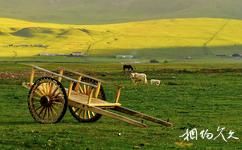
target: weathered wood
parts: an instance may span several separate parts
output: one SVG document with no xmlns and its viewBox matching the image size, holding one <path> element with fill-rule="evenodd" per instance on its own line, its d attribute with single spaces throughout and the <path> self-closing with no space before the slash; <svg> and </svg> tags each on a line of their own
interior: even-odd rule
<svg viewBox="0 0 242 150">
<path fill-rule="evenodd" d="M 85 74 L 73 71 L 66 69 L 66 71 L 71 73 L 85 77 L 95 80 L 99 82 L 105 83 L 106 81 L 93 77 Z"/>
<path fill-rule="evenodd" d="M 88 96 L 88 103 L 86 104 L 91 104 L 91 101 L 93 97 L 94 88 L 92 88 L 90 94 Z"/>
<path fill-rule="evenodd" d="M 148 126 L 142 123 L 132 119 L 126 117 L 112 112 L 110 112 L 106 110 L 100 109 L 102 108 L 92 107 L 87 108 L 91 111 L 104 115 L 108 117 L 110 117 L 114 119 L 120 120 L 128 123 L 132 125 L 139 126 L 137 127 L 147 128 Z"/>
<path fill-rule="evenodd" d="M 119 103 L 121 91 L 122 87 L 118 87 L 117 89 L 116 98 L 115 102 L 118 103 Z"/>
<path fill-rule="evenodd" d="M 34 77 L 35 73 L 35 69 L 33 67 L 31 72 L 30 79 L 30 86 L 34 85 L 33 84 Z"/>
<path fill-rule="evenodd" d="M 71 101 L 76 102 L 82 104 L 92 106 L 101 107 L 105 107 L 114 108 L 116 106 L 121 106 L 121 104 L 119 103 L 112 103 L 96 98 L 92 97 L 91 99 L 91 103 L 88 104 L 88 99 L 89 101 L 90 96 L 78 93 L 74 91 L 72 91 L 72 93 L 70 97 L 68 98 L 70 102 Z M 69 91 L 67 90 L 66 90 L 67 92 Z"/>
<path fill-rule="evenodd" d="M 64 72 L 64 68 L 60 68 L 59 73 L 60 75 L 62 75 L 58 77 L 58 81 L 61 82 L 62 81 L 62 77 L 61 76 L 62 76 Z"/>
<path fill-rule="evenodd" d="M 70 83 L 68 90 L 68 98 L 70 98 L 72 93 L 73 83 L 71 80 Z"/>
<path fill-rule="evenodd" d="M 81 104 L 77 102 L 71 101 L 70 100 L 68 104 L 71 106 L 77 107 L 82 109 L 91 111 L 105 116 L 125 122 L 138 127 L 146 128 L 148 126 L 144 124 L 135 120 L 128 118 L 124 116 L 122 116 L 118 114 L 105 110 L 101 108 L 89 106 Z"/>
<path fill-rule="evenodd" d="M 79 84 L 80 80 L 81 82 L 82 76 L 79 76 L 78 79 L 78 83 L 76 84 L 75 91 L 77 92 L 80 86 L 80 82 Z"/>
<path fill-rule="evenodd" d="M 172 123 L 156 118 L 153 117 L 139 112 L 137 111 L 132 110 L 124 107 L 115 107 L 115 109 L 113 109 L 123 113 L 138 117 L 152 122 L 164 125 L 169 127 L 172 126 Z"/>
<path fill-rule="evenodd" d="M 109 107 L 114 106 L 112 107 L 121 106 L 121 104 L 119 103 L 105 103 L 107 104 L 103 103 L 105 104 L 95 103 L 90 103 L 89 106 L 102 107 Z"/>
<path fill-rule="evenodd" d="M 97 85 L 97 87 L 95 93 L 95 98 L 97 98 L 99 94 L 101 86 L 101 82 L 99 81 Z"/>
<path fill-rule="evenodd" d="M 31 88 L 30 83 L 23 82 L 22 85 L 24 87 L 28 89 L 30 89 Z"/>
<path fill-rule="evenodd" d="M 33 66 L 33 68 L 39 70 L 53 75 L 58 77 L 62 77 L 64 79 L 74 82 L 79 83 L 84 85 L 88 85 L 88 86 L 96 88 L 97 86 L 92 84 L 80 81 L 76 80 L 66 76 L 62 75 L 59 74 L 48 70 L 42 68 L 37 66 Z"/>
</svg>

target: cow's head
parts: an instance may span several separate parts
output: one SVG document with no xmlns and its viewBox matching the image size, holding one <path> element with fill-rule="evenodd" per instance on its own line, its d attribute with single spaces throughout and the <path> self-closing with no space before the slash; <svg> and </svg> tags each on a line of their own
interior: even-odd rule
<svg viewBox="0 0 242 150">
<path fill-rule="evenodd" d="M 132 79 L 134 78 L 136 73 L 131 73 L 130 76 L 131 80 Z"/>
</svg>

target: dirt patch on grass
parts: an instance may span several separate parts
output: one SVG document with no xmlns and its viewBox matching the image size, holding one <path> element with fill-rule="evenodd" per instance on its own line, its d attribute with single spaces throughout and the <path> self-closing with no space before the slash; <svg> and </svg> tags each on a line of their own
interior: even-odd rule
<svg viewBox="0 0 242 150">
<path fill-rule="evenodd" d="M 16 73 L 4 72 L 0 72 L 0 79 L 16 79 L 26 77 L 28 74 L 29 76 L 29 73 L 25 73 L 17 72 L 18 73 L 14 72 Z"/>
</svg>

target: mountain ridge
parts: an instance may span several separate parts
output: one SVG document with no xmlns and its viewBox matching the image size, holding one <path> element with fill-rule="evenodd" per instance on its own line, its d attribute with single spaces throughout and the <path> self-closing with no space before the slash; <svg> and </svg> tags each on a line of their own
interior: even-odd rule
<svg viewBox="0 0 242 150">
<path fill-rule="evenodd" d="M 179 18 L 199 18 L 203 17 L 208 18 L 225 18 L 242 19 L 242 1 L 240 0 L 201 0 L 151 0 L 126 0 L 122 1 L 118 0 L 70 0 L 10 0 L 6 1 L 0 1 L 0 8 L 1 12 L 0 17 L 22 19 L 32 21 L 75 24 L 100 24 L 115 23 L 147 20 L 156 19 Z"/>
</svg>

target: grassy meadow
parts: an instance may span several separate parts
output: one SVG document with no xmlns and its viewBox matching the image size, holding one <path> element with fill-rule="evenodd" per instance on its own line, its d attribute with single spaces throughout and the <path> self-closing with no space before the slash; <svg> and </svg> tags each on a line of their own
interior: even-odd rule
<svg viewBox="0 0 242 150">
<path fill-rule="evenodd" d="M 242 0 L 160 0 L 90 0 L 9 0 L 0 2 L 0 138 L 0 150 L 23 150 L 30 149 L 77 150 L 128 150 L 132 149 L 163 150 L 183 149 L 198 150 L 242 150 L 242 144 L 242 52 Z M 92 123 L 80 123 L 74 119 L 68 109 L 61 122 L 54 124 L 39 124 L 34 121 L 28 109 L 27 99 L 29 91 L 20 85 L 29 79 L 31 68 L 22 64 L 33 64 L 53 71 L 59 67 L 63 67 L 109 81 L 103 85 L 108 101 L 113 102 L 116 90 L 112 84 L 124 84 L 121 95 L 121 101 L 122 105 L 149 115 L 172 122 L 174 126 L 169 128 L 145 121 L 149 127 L 144 129 L 132 126 L 126 123 L 103 116 L 99 121 Z M 122 71 L 123 64 L 131 64 L 136 72 L 144 72 L 149 79 L 161 79 L 161 86 L 147 85 L 133 85 L 128 74 Z M 230 139 L 226 143 L 221 136 L 215 140 L 201 139 L 200 131 L 208 129 L 208 133 L 218 135 L 217 127 L 226 127 L 222 134 L 227 138 L 230 131 L 234 131 L 234 136 L 240 140 Z M 195 127 L 199 133 L 197 140 L 184 141 L 180 136 Z M 133 55 L 133 59 L 121 59 L 116 55 Z M 81 52 L 83 57 L 69 57 L 72 52 Z M 236 58 L 234 54 L 241 55 Z"/>
<path fill-rule="evenodd" d="M 242 20 L 224 19 L 201 18 L 173 19 L 167 19 L 133 22 L 115 24 L 93 25 L 80 25 L 58 24 L 31 22 L 4 18 L 0 18 L 0 57 L 25 57 L 37 55 L 41 53 L 68 54 L 72 52 L 83 52 L 88 55 L 105 56 L 113 56 L 117 54 L 130 54 L 139 57 L 155 57 L 168 59 L 169 58 L 177 59 L 178 58 L 185 58 L 189 56 L 194 57 L 214 57 L 218 54 L 230 56 L 234 53 L 240 53 L 242 42 L 242 32 L 241 28 L 242 24 Z"/>
<path fill-rule="evenodd" d="M 134 127 L 122 122 L 105 117 L 94 123 L 79 123 L 72 117 L 68 110 L 62 121 L 56 124 L 44 125 L 34 122 L 28 110 L 27 101 L 28 90 L 24 89 L 21 85 L 22 82 L 27 80 L 30 72 L 30 68 L 13 62 L 0 62 L 0 115 L 0 149 L 105 149 L 188 149 L 210 149 L 214 150 L 219 149 L 230 150 L 242 149 L 241 144 L 242 132 L 241 123 L 242 104 L 241 102 L 242 96 L 241 92 L 242 86 L 241 82 L 242 74 L 240 70 L 242 63 L 230 64 L 184 64 L 180 63 L 176 64 L 140 64 L 134 65 L 137 72 L 146 72 L 148 79 L 155 78 L 161 80 L 161 86 L 141 85 L 136 86 L 132 84 L 127 74 L 122 73 L 122 64 L 113 62 L 99 63 L 41 63 L 35 62 L 36 65 L 53 70 L 60 66 L 66 67 L 70 69 L 86 73 L 111 82 L 105 85 L 105 92 L 109 100 L 113 100 L 115 90 L 110 83 L 122 83 L 125 87 L 122 92 L 121 101 L 123 106 L 134 109 L 165 120 L 169 119 L 175 126 L 168 128 L 147 122 L 150 128 L 144 129 Z M 226 127 L 225 134 L 231 130 L 235 131 L 235 135 L 241 140 L 229 140 L 226 144 L 220 136 L 217 140 L 205 140 L 201 139 L 185 142 L 179 136 L 185 133 L 186 129 L 196 128 L 200 131 L 206 129 L 217 135 L 217 126 Z"/>
</svg>

